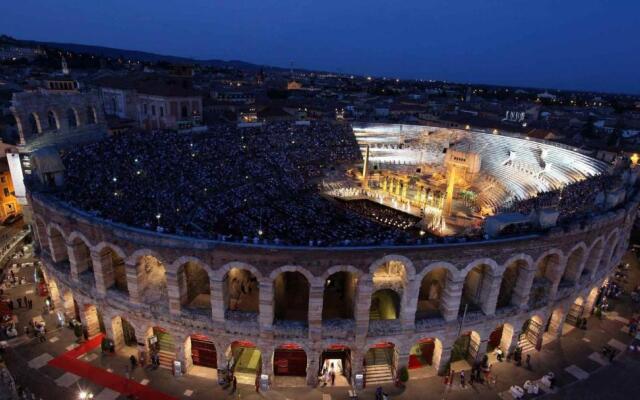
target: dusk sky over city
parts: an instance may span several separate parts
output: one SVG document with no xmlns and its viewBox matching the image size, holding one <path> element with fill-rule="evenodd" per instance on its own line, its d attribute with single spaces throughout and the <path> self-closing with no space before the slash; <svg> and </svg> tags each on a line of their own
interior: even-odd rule
<svg viewBox="0 0 640 400">
<path fill-rule="evenodd" d="M 195 0 L 187 2 L 150 0 L 74 1 L 23 0 L 4 4 L 0 19 L 0 32 L 22 39 L 88 44 L 198 58 L 233 59 L 268 65 L 303 68 L 379 76 L 444 80 L 466 82 L 634 93 L 640 93 L 637 67 L 640 62 L 640 41 L 636 36 L 640 3 L 629 1 L 499 1 L 493 0 L 429 1 L 338 1 L 272 0 L 220 1 Z"/>
</svg>

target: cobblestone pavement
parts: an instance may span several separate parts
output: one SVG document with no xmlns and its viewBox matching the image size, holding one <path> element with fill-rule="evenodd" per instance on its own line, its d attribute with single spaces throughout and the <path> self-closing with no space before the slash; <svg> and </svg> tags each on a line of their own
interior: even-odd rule
<svg viewBox="0 0 640 400">
<path fill-rule="evenodd" d="M 437 377 L 409 381 L 405 388 L 401 389 L 388 385 L 383 388 L 394 399 L 511 399 L 506 392 L 512 384 L 522 385 L 526 380 L 536 380 L 552 370 L 558 379 L 559 392 L 545 396 L 554 399 L 600 399 L 628 397 L 640 388 L 640 355 L 623 354 L 611 365 L 596 356 L 604 344 L 613 343 L 625 347 L 630 339 L 624 328 L 624 320 L 637 310 L 626 295 L 621 300 L 611 300 L 612 310 L 601 320 L 593 316 L 589 320 L 587 330 L 573 329 L 560 339 L 545 345 L 541 351 L 532 353 L 532 371 L 508 362 L 494 364 L 491 369 L 497 377 L 496 386 L 478 385 L 462 388 L 457 382 L 450 388 L 444 386 L 442 378 Z M 76 399 L 80 390 L 88 390 L 95 394 L 97 399 L 123 399 L 117 393 L 54 367 L 46 365 L 46 361 L 71 349 L 77 341 L 70 328 L 59 326 L 55 313 L 43 313 L 43 299 L 35 294 L 33 267 L 19 269 L 18 275 L 26 278 L 28 283 L 4 292 L 15 299 L 26 295 L 34 301 L 32 310 L 21 308 L 17 310 L 20 330 L 33 316 L 42 315 L 48 326 L 47 341 L 42 343 L 35 339 L 22 335 L 10 341 L 11 348 L 2 354 L 17 383 L 28 387 L 43 399 Z M 347 388 L 311 388 L 307 387 L 287 388 L 275 388 L 265 393 L 256 393 L 253 386 L 239 384 L 235 393 L 222 389 L 212 378 L 192 376 L 173 377 L 169 371 L 137 368 L 132 372 L 132 379 L 180 399 L 310 399 L 325 400 L 348 399 Z M 128 360 L 125 355 L 103 356 L 98 348 L 82 356 L 84 361 L 124 376 Z M 628 253 L 624 259 L 632 264 L 629 283 L 625 289 L 640 281 L 640 270 L 634 253 Z M 375 387 L 369 387 L 360 393 L 360 399 L 374 399 Z"/>
</svg>

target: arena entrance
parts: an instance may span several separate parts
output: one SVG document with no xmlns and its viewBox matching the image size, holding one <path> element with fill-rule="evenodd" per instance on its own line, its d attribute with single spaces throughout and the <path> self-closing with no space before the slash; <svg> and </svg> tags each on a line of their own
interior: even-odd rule
<svg viewBox="0 0 640 400">
<path fill-rule="evenodd" d="M 480 336 L 476 331 L 472 331 L 463 334 L 457 339 L 453 346 L 451 356 L 451 369 L 456 371 L 465 370 L 469 370 L 477 359 L 480 345 Z"/>
<path fill-rule="evenodd" d="M 519 339 L 518 345 L 521 349 L 523 353 L 534 350 L 540 350 L 542 346 L 542 341 L 545 329 L 542 319 L 538 316 L 535 316 L 524 322 L 521 332 L 522 332 Z"/>
<path fill-rule="evenodd" d="M 209 380 L 213 380 L 217 381 L 218 377 L 217 362 L 217 353 L 215 345 L 211 338 L 205 335 L 193 334 L 185 339 L 184 347 L 185 355 L 190 355 L 191 363 L 187 359 L 187 364 L 189 364 L 189 375 L 203 378 Z"/>
<path fill-rule="evenodd" d="M 128 356 L 133 355 L 137 355 L 137 343 L 135 330 L 131 324 L 125 319 L 119 316 L 112 318 L 111 327 L 115 349 L 118 353 L 123 352 Z"/>
<path fill-rule="evenodd" d="M 259 351 L 254 343 L 247 341 L 236 341 L 231 344 L 229 349 L 231 361 L 230 366 L 239 383 L 254 385 L 256 377 L 261 373 L 262 366 L 261 359 L 261 352 Z"/>
<path fill-rule="evenodd" d="M 434 360 L 439 363 L 442 347 L 438 340 L 434 338 L 423 338 L 411 347 L 409 355 L 408 368 L 411 372 L 411 378 L 424 378 L 437 375 L 437 365 L 434 366 Z"/>
<path fill-rule="evenodd" d="M 323 377 L 323 372 L 333 370 L 335 374 L 335 386 L 346 387 L 350 386 L 352 372 L 351 357 L 351 353 L 348 347 L 340 345 L 333 345 L 322 352 L 319 365 L 318 377 L 320 377 L 319 381 L 322 381 Z"/>
<path fill-rule="evenodd" d="M 565 320 L 565 324 L 567 324 L 571 326 L 578 327 L 581 325 L 584 312 L 584 300 L 579 296 L 572 305 L 569 311 Z"/>
<path fill-rule="evenodd" d="M 365 383 L 368 385 L 375 385 L 385 383 L 393 382 L 393 378 L 397 362 L 397 352 L 393 343 L 381 343 L 374 345 L 367 351 L 364 362 L 365 362 Z"/>
<path fill-rule="evenodd" d="M 171 370 L 173 370 L 173 362 L 176 358 L 174 338 L 164 329 L 157 327 L 153 327 L 151 337 L 149 337 L 149 347 L 152 353 L 157 352 L 160 360 L 160 367 Z"/>
<path fill-rule="evenodd" d="M 85 305 L 83 313 L 85 326 L 87 330 L 89 337 L 93 337 L 105 331 L 102 316 L 95 305 Z"/>
<path fill-rule="evenodd" d="M 497 356 L 496 352 L 499 348 L 504 358 L 505 358 L 509 351 L 513 337 L 513 329 L 512 325 L 508 324 L 504 324 L 499 326 L 490 334 L 489 339 L 487 345 L 487 354 L 491 363 L 497 361 Z"/>
<path fill-rule="evenodd" d="M 306 352 L 298 344 L 288 343 L 280 346 L 274 350 L 273 363 L 275 381 L 278 386 L 306 386 L 307 358 Z"/>
</svg>

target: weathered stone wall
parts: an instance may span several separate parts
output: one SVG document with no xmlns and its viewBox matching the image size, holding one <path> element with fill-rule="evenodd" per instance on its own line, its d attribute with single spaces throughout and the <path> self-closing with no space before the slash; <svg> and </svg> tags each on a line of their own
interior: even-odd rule
<svg viewBox="0 0 640 400">
<path fill-rule="evenodd" d="M 234 340 L 247 340 L 256 344 L 262 353 L 263 373 L 272 374 L 272 351 L 284 343 L 296 343 L 305 349 L 309 363 L 307 381 L 313 384 L 321 352 L 334 343 L 350 347 L 354 374 L 360 372 L 367 349 L 379 342 L 394 343 L 398 366 L 406 365 L 411 347 L 421 339 L 436 338 L 435 366 L 442 370 L 448 361 L 460 327 L 458 318 L 465 279 L 474 268 L 482 266 L 483 274 L 480 292 L 481 310 L 468 314 L 462 332 L 473 332 L 480 354 L 485 352 L 491 331 L 504 324 L 501 344 L 506 350 L 514 347 L 524 322 L 534 316 L 546 323 L 553 314 L 551 329 L 557 335 L 571 306 L 576 300 L 583 301 L 587 311 L 593 306 L 598 287 L 619 262 L 627 247 L 638 204 L 635 198 L 622 208 L 566 229 L 556 228 L 545 234 L 512 239 L 447 245 L 345 248 L 281 247 L 225 243 L 159 234 L 105 222 L 68 207 L 41 193 L 30 193 L 41 251 L 48 275 L 64 293 L 71 292 L 79 304 L 94 304 L 103 315 L 108 335 L 120 341 L 111 321 L 121 316 L 135 327 L 141 351 L 146 351 L 146 334 L 155 326 L 167 329 L 175 339 L 177 356 L 189 366 L 188 337 L 195 333 L 208 335 L 216 345 L 220 365 L 226 363 L 224 352 Z M 374 284 L 373 272 L 390 261 L 403 265 L 400 314 L 398 320 L 369 322 L 371 298 L 379 283 Z M 259 289 L 259 310 L 255 319 L 229 320 L 224 317 L 228 302 L 224 278 L 232 268 L 246 269 L 257 278 Z M 281 297 L 280 305 L 294 302 L 274 284 L 285 271 L 299 271 L 309 283 L 308 316 L 305 326 L 274 325 L 275 297 Z M 339 271 L 349 271 L 355 278 L 354 318 L 338 326 L 326 325 L 322 319 L 324 285 L 328 276 Z M 187 262 L 198 263 L 208 275 L 211 294 L 211 318 L 192 314 L 179 306 L 185 285 L 179 284 L 178 271 Z M 139 286 L 145 284 L 137 264 L 143 256 L 152 256 L 166 268 L 167 289 L 166 298 L 149 304 L 137 295 Z M 424 320 L 415 318 L 420 290 L 427 273 L 440 269 L 446 270 L 440 297 L 441 318 Z M 93 282 L 78 279 L 68 271 L 77 270 L 75 257 L 65 257 L 66 244 L 73 243 L 77 237 L 90 249 L 95 277 Z M 113 278 L 103 274 L 111 260 L 100 256 L 105 248 L 110 248 L 125 260 L 129 293 L 118 292 L 103 286 Z M 504 270 L 515 264 L 518 272 L 509 306 L 496 307 Z M 532 305 L 529 299 L 536 271 L 546 263 L 547 294 L 543 302 Z M 568 267 L 572 279 L 561 281 Z"/>
</svg>

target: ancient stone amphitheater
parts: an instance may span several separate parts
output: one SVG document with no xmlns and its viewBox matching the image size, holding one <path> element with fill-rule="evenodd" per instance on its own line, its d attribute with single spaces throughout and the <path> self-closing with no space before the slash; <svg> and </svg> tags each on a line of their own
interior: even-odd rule
<svg viewBox="0 0 640 400">
<path fill-rule="evenodd" d="M 443 372 L 450 363 L 471 363 L 497 347 L 509 352 L 518 344 L 533 351 L 562 334 L 563 327 L 590 313 L 600 285 L 618 264 L 626 250 L 640 197 L 628 187 L 624 203 L 574 224 L 522 236 L 461 243 L 359 247 L 316 247 L 222 242 L 164 234 L 105 221 L 63 203 L 49 193 L 30 187 L 28 196 L 32 207 L 36 238 L 56 308 L 68 318 L 79 318 L 93 335 L 103 330 L 119 352 L 136 352 L 148 360 L 150 353 L 158 353 L 163 367 L 176 368 L 187 374 L 202 368 L 215 380 L 216 369 L 234 368 L 241 382 L 253 383 L 262 377 L 277 385 L 282 381 L 315 384 L 323 368 L 332 364 L 339 371 L 337 382 L 347 385 L 363 379 L 370 384 L 393 379 L 400 367 L 408 367 L 412 379 Z"/>
</svg>

